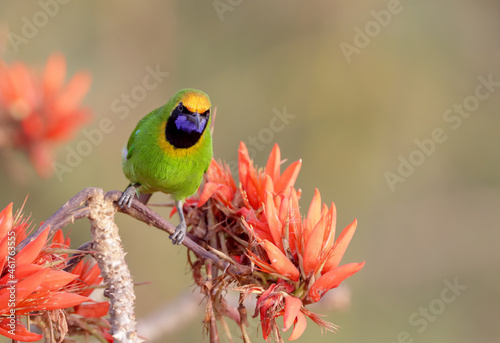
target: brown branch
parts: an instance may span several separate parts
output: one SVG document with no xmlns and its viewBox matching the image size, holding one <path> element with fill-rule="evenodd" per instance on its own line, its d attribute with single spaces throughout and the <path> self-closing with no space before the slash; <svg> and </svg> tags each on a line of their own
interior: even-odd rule
<svg viewBox="0 0 500 343">
<path fill-rule="evenodd" d="M 136 199 L 134 199 L 130 208 L 118 208 L 118 211 L 125 213 L 138 220 L 155 227 L 170 234 L 175 233 L 175 226 L 156 213 Z M 214 254 L 208 251 L 194 241 L 188 233 L 182 244 L 201 258 L 211 261 L 216 267 L 223 271 L 238 275 L 250 274 L 251 270 L 249 267 L 240 265 L 236 266 L 224 261 Z M 122 191 L 110 191 L 104 196 L 115 203 L 121 197 Z"/>
<path fill-rule="evenodd" d="M 100 188 L 86 188 L 73 197 L 57 211 L 31 235 L 18 245 L 17 250 L 18 252 L 48 227 L 51 235 L 58 230 L 80 218 L 89 218 L 91 225 L 93 255 L 98 263 L 107 288 L 106 293 L 110 299 L 111 332 L 116 342 L 136 342 L 140 340 L 135 329 L 134 300 L 133 284 L 128 267 L 124 259 L 124 255 L 114 218 L 117 211 L 127 214 L 136 219 L 170 234 L 175 232 L 175 226 L 134 198 L 130 208 L 120 208 L 116 203 L 123 193 L 119 191 L 112 191 L 105 193 Z M 228 262 L 202 247 L 198 239 L 188 234 L 183 242 L 186 247 L 203 260 L 209 262 L 212 266 L 241 280 L 252 273 L 250 267 Z M 209 306 L 212 312 L 210 321 L 211 333 L 211 342 L 218 342 L 218 336 L 213 309 Z M 211 272 L 218 273 L 213 268 Z"/>
<path fill-rule="evenodd" d="M 21 242 L 17 247 L 17 253 L 21 250 L 47 228 L 50 227 L 50 234 L 52 234 L 58 230 L 73 222 L 77 219 L 88 217 L 89 213 L 88 207 L 82 206 L 87 200 L 100 192 L 102 193 L 102 190 L 97 188 L 86 188 L 73 197 L 40 226 L 36 231 Z"/>
<path fill-rule="evenodd" d="M 134 306 L 135 297 L 131 275 L 125 260 L 125 256 L 119 235 L 118 228 L 114 222 L 114 218 L 116 211 L 116 207 L 109 200 L 104 198 L 102 190 L 100 193 L 96 194 L 87 201 L 89 212 L 89 219 L 91 223 L 92 244 L 92 248 L 95 252 L 93 255 L 99 266 L 104 282 L 107 286 L 105 294 L 110 300 L 110 321 L 111 327 L 110 332 L 113 337 L 115 342 L 124 343 L 134 343 L 142 341 L 138 338 L 135 319 Z"/>
<path fill-rule="evenodd" d="M 48 227 L 50 227 L 50 235 L 77 219 L 89 217 L 89 208 L 84 204 L 90 199 L 103 192 L 101 189 L 89 187 L 83 190 L 73 197 L 48 219 L 31 235 L 18 245 L 17 250 L 18 252 Z M 168 233 L 171 234 L 175 232 L 175 226 L 156 213 L 135 198 L 130 208 L 121 208 L 116 205 L 118 211 L 129 215 L 134 218 Z M 236 266 L 222 260 L 214 254 L 208 251 L 201 246 L 188 234 L 183 243 L 186 247 L 201 258 L 212 261 L 213 265 L 222 270 L 234 274 L 241 275 L 250 274 L 251 270 L 249 267 L 240 265 Z M 108 191 L 103 198 L 114 203 L 122 196 L 122 191 Z"/>
</svg>

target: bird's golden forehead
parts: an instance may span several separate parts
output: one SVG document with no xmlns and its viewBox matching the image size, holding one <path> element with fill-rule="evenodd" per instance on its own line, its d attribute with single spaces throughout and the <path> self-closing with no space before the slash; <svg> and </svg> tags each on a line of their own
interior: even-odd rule
<svg viewBox="0 0 500 343">
<path fill-rule="evenodd" d="M 202 113 L 208 110 L 211 106 L 210 100 L 205 94 L 192 92 L 187 92 L 189 93 L 184 94 L 180 100 L 183 104 L 189 111 L 194 112 Z"/>
</svg>

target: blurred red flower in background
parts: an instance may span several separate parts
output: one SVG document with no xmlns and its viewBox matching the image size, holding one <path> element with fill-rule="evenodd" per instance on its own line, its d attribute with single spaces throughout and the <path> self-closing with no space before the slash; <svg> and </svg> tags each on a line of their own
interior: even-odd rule
<svg viewBox="0 0 500 343">
<path fill-rule="evenodd" d="M 72 137 L 81 126 L 89 120 L 90 110 L 79 105 L 89 89 L 91 81 L 90 73 L 79 71 L 65 85 L 66 69 L 66 60 L 62 54 L 56 53 L 50 56 L 45 67 L 43 74 L 39 76 L 29 67 L 21 62 L 15 62 L 9 66 L 5 62 L 0 60 L 0 147 L 11 147 L 22 150 L 26 153 L 40 176 L 46 177 L 51 175 L 52 171 L 53 149 L 55 145 L 65 142 Z"/>
<path fill-rule="evenodd" d="M 274 146 L 264 169 L 257 169 L 250 158 L 245 144 L 240 142 L 238 164 L 240 184 L 238 188 L 228 167 L 213 160 L 206 175 L 206 182 L 200 193 L 198 202 L 193 196 L 185 205 L 189 220 L 194 228 L 192 232 L 199 235 L 200 222 L 205 218 L 214 218 L 215 228 L 207 224 L 207 241 L 217 231 L 216 227 L 223 227 L 222 231 L 229 234 L 224 240 L 226 244 L 218 247 L 235 261 L 255 268 L 253 281 L 239 280 L 237 290 L 246 295 L 254 293 L 258 296 L 254 316 L 260 316 L 263 337 L 267 340 L 272 333 L 278 342 L 281 338 L 276 318 L 283 316 L 284 332 L 294 325 L 289 341 L 300 337 L 307 325 L 306 316 L 328 330 L 335 330 L 335 325 L 325 321 L 307 309 L 305 305 L 317 302 L 331 289 L 338 287 L 341 282 L 364 267 L 364 262 L 339 265 L 358 223 L 355 219 L 335 240 L 336 222 L 336 211 L 334 203 L 329 207 L 321 202 L 320 192 L 316 189 L 306 217 L 302 218 L 299 205 L 301 192 L 293 188 L 301 166 L 301 160 L 291 163 L 282 174 L 280 166 L 282 162 L 278 145 Z"/>
<path fill-rule="evenodd" d="M 33 324 L 44 330 L 56 331 L 47 323 L 54 323 L 59 330 L 58 334 L 61 339 L 67 334 L 90 332 L 90 326 L 95 333 L 108 339 L 109 334 L 106 330 L 107 322 L 102 319 L 92 320 L 85 325 L 80 318 L 98 318 L 107 314 L 109 302 L 96 302 L 89 297 L 95 288 L 102 280 L 97 264 L 91 265 L 83 260 L 79 261 L 70 272 L 66 271 L 70 258 L 67 254 L 70 241 L 63 237 L 62 231 L 57 231 L 51 239 L 48 238 L 49 228 L 44 231 L 28 244 L 18 251 L 18 245 L 27 237 L 28 219 L 23 219 L 20 212 L 12 216 L 12 202 L 0 213 L 0 334 L 15 340 L 31 342 L 43 339 L 42 335 L 30 331 L 23 322 L 23 318 L 29 318 Z M 68 324 L 81 322 L 80 327 Z"/>
</svg>

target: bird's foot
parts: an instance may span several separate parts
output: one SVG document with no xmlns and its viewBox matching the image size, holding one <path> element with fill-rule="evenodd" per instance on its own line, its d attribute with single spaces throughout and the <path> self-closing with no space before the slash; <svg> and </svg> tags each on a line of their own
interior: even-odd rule
<svg viewBox="0 0 500 343">
<path fill-rule="evenodd" d="M 180 245 L 183 241 L 186 235 L 186 226 L 185 222 L 181 222 L 176 228 L 175 232 L 171 235 L 169 237 L 172 241 L 172 243 L 176 245 Z"/>
<path fill-rule="evenodd" d="M 126 207 L 130 207 L 134 198 L 136 194 L 136 188 L 134 185 L 130 185 L 123 193 L 119 200 L 118 201 L 118 206 L 122 208 Z"/>
</svg>

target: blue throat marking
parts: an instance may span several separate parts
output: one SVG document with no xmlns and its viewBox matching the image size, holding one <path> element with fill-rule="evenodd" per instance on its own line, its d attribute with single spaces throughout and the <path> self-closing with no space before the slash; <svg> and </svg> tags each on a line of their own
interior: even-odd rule
<svg viewBox="0 0 500 343">
<path fill-rule="evenodd" d="M 176 118 L 175 122 L 177 129 L 184 131 L 189 133 L 194 132 L 202 133 L 205 127 L 207 120 L 204 118 L 200 118 L 200 126 L 199 130 L 197 129 L 196 124 L 191 121 L 189 121 L 185 115 L 180 115 Z"/>
</svg>

